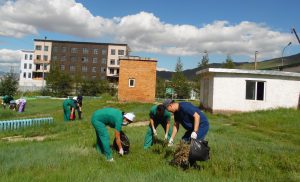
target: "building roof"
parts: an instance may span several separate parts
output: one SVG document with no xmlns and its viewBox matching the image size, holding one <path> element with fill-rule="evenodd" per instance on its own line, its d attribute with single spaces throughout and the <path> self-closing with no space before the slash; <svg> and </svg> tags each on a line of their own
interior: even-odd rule
<svg viewBox="0 0 300 182">
<path fill-rule="evenodd" d="M 70 41 L 66 41 L 56 40 L 40 39 L 34 39 L 35 42 L 51 42 L 64 43 L 79 44 L 87 44 L 102 45 L 114 45 L 123 46 L 127 46 L 127 44 L 123 44 L 111 43 L 106 43 L 90 42 L 86 42 Z"/>
<path fill-rule="evenodd" d="M 237 74 L 247 74 L 260 75 L 277 76 L 300 77 L 300 73 L 290 72 L 277 71 L 271 70 L 249 70 L 237 69 L 233 69 L 215 68 L 209 68 L 201 70 L 195 73 L 198 75 L 200 75 L 206 73 L 220 73 Z"/>
<path fill-rule="evenodd" d="M 22 52 L 33 53 L 35 52 L 32 50 L 21 50 Z"/>
<path fill-rule="evenodd" d="M 158 61 L 154 58 L 145 58 L 137 56 L 123 56 L 118 58 L 120 59 L 118 60 L 125 60 L 140 61 L 156 62 Z"/>
</svg>

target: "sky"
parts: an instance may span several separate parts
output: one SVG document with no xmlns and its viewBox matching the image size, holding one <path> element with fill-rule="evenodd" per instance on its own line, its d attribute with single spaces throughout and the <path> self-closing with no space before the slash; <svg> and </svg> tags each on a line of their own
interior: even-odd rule
<svg viewBox="0 0 300 182">
<path fill-rule="evenodd" d="M 300 53 L 300 46 L 294 34 L 290 33 L 293 26 L 300 33 L 299 14 L 300 0 L 294 0 L 211 0 L 207 1 L 201 0 L 116 0 L 112 1 L 102 0 L 18 0 L 9 1 L 0 0 L 0 71 L 8 71 L 11 66 L 19 68 L 21 50 L 33 50 L 33 39 L 42 39 L 46 37 L 51 40 L 79 41 L 128 44 L 132 51 L 130 55 L 154 58 L 158 60 L 157 66 L 159 70 L 167 70 L 174 71 L 179 56 L 183 65 L 183 70 L 195 68 L 201 60 L 206 50 L 209 56 L 209 63 L 223 63 L 228 55 L 236 62 L 254 62 L 255 51 L 258 51 L 257 57 L 258 61 Z M 286 48 L 289 42 L 293 43 Z"/>
</svg>

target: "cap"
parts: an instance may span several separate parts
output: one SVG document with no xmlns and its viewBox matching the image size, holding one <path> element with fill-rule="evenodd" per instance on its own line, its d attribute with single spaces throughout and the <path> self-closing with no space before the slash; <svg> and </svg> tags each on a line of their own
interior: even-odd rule
<svg viewBox="0 0 300 182">
<path fill-rule="evenodd" d="M 134 121 L 135 115 L 132 113 L 127 113 L 123 116 L 132 122 Z"/>
<path fill-rule="evenodd" d="M 73 96 L 73 100 L 77 100 L 77 99 L 76 95 L 74 98 Z"/>
<path fill-rule="evenodd" d="M 163 104 L 166 109 L 170 104 L 174 102 L 172 99 L 166 99 Z"/>
</svg>

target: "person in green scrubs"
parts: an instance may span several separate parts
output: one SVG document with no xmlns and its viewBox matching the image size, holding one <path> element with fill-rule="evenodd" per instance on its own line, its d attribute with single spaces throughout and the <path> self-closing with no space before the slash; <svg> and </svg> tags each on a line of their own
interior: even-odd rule
<svg viewBox="0 0 300 182">
<path fill-rule="evenodd" d="M 123 115 L 122 111 L 118 109 L 112 108 L 104 108 L 94 112 L 92 116 L 91 121 L 92 124 L 95 129 L 96 135 L 96 142 L 97 140 L 96 147 L 97 151 L 105 155 L 107 161 L 114 161 L 110 147 L 110 141 L 109 134 L 107 130 L 106 126 L 108 126 L 115 129 L 115 133 L 116 143 L 118 147 L 120 156 L 124 154 L 124 151 L 121 144 L 120 135 L 121 130 L 122 126 L 125 126 L 134 121 L 135 115 L 132 113 L 127 113 Z"/>
<path fill-rule="evenodd" d="M 4 109 L 7 108 L 5 107 L 10 105 L 10 101 L 14 100 L 12 96 L 11 96 L 6 95 L 2 97 L 2 104 Z"/>
<path fill-rule="evenodd" d="M 70 118 L 74 113 L 76 106 L 73 99 L 69 99 L 69 98 L 65 100 L 64 99 L 63 105 L 64 117 L 64 121 L 70 121 L 71 118 Z"/>
<path fill-rule="evenodd" d="M 165 136 L 164 139 L 167 140 L 171 137 L 172 132 L 172 128 L 170 127 L 171 113 L 167 111 L 163 105 L 161 103 L 160 105 L 156 105 L 151 107 L 149 115 L 150 117 L 150 122 L 148 128 L 147 126 L 147 130 L 144 141 L 144 149 L 147 149 L 153 145 L 153 137 L 157 137 L 157 133 L 156 129 L 159 124 L 162 126 L 165 132 Z"/>
</svg>

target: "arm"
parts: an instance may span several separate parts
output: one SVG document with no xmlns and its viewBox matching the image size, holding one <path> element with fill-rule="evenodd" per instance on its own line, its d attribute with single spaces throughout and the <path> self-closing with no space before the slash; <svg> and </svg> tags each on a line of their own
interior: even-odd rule
<svg viewBox="0 0 300 182">
<path fill-rule="evenodd" d="M 116 143 L 119 149 L 119 152 L 122 148 L 120 136 L 120 132 L 116 130 L 115 129 L 115 133 Z"/>
<path fill-rule="evenodd" d="M 177 122 L 175 121 L 173 128 L 172 134 L 170 140 L 172 140 L 172 142 L 175 137 L 179 129 L 179 122 Z"/>
<path fill-rule="evenodd" d="M 169 130 L 170 128 L 170 120 L 168 120 L 167 123 L 166 128 L 165 139 L 167 139 Z"/>
<path fill-rule="evenodd" d="M 153 133 L 155 133 L 154 130 L 155 132 L 154 122 L 152 118 L 150 118 L 150 125 L 152 129 Z"/>
<path fill-rule="evenodd" d="M 194 132 L 196 132 L 197 133 L 199 128 L 200 122 L 200 116 L 196 111 L 193 116 L 194 118 Z"/>
</svg>

